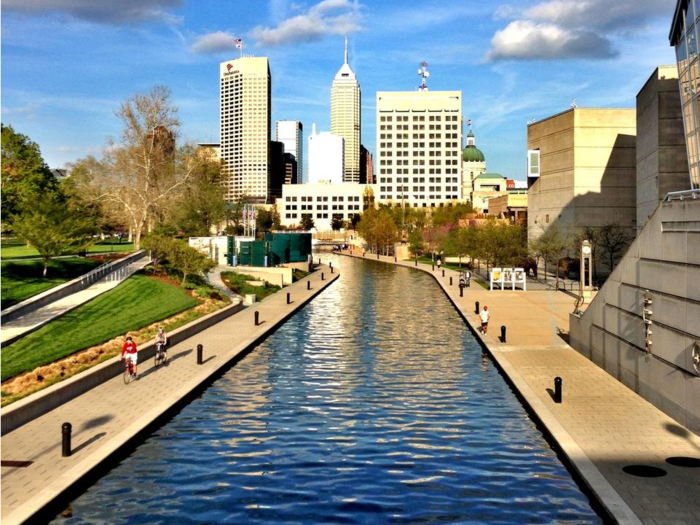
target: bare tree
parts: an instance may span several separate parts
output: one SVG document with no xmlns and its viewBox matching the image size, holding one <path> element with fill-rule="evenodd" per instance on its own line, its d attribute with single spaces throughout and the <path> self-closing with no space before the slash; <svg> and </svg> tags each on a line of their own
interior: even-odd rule
<svg viewBox="0 0 700 525">
<path fill-rule="evenodd" d="M 81 183 L 84 192 L 126 218 L 133 235 L 135 248 L 139 250 L 141 237 L 145 228 L 150 228 L 164 216 L 164 211 L 204 160 L 191 145 L 177 148 L 176 143 L 179 133 L 180 122 L 177 115 L 178 110 L 172 105 L 170 89 L 157 85 L 147 94 L 137 94 L 124 102 L 116 112 L 123 124 L 121 143 L 109 142 L 102 159 L 88 158 L 77 162 L 73 169 L 81 173 Z"/>
<path fill-rule="evenodd" d="M 630 242 L 630 238 L 626 230 L 618 222 L 611 222 L 604 225 L 600 228 L 600 234 L 597 243 L 606 258 L 606 263 L 611 273 L 616 263 L 622 256 Z"/>
</svg>

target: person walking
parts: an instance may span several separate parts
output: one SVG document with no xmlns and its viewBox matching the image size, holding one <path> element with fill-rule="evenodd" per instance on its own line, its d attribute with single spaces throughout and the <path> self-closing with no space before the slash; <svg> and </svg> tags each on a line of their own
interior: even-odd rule
<svg viewBox="0 0 700 525">
<path fill-rule="evenodd" d="M 481 321 L 481 331 L 484 335 L 487 334 L 488 327 L 488 323 L 490 318 L 490 313 L 487 306 L 484 306 L 482 310 L 479 315 L 480 315 Z"/>
<path fill-rule="evenodd" d="M 132 377 L 137 377 L 137 368 L 138 354 L 137 347 L 133 340 L 131 336 L 127 336 L 126 340 L 122 348 L 120 358 L 120 362 L 126 358 L 133 366 L 133 370 Z"/>
<path fill-rule="evenodd" d="M 471 274 L 469 270 L 467 270 L 466 273 L 466 287 L 470 287 Z"/>
<path fill-rule="evenodd" d="M 438 256 L 436 263 L 439 270 L 441 268 L 442 262 L 441 258 Z"/>
</svg>

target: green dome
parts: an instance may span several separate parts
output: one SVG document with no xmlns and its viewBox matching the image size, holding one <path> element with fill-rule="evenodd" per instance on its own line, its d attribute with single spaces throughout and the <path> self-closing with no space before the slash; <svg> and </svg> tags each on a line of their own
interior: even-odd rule
<svg viewBox="0 0 700 525">
<path fill-rule="evenodd" d="M 473 145 L 469 145 L 464 148 L 462 156 L 464 162 L 485 162 L 485 158 L 483 152 Z"/>
</svg>

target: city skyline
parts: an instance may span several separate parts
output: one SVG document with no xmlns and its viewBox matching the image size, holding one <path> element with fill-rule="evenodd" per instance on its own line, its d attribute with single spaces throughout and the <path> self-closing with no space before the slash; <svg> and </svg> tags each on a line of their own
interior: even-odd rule
<svg viewBox="0 0 700 525">
<path fill-rule="evenodd" d="M 415 72 L 423 59 L 430 65 L 429 89 L 463 91 L 462 115 L 472 121 L 481 148 L 489 159 L 489 169 L 519 180 L 525 179 L 526 122 L 566 110 L 575 97 L 580 107 L 634 107 L 636 93 L 658 64 L 674 64 L 674 52 L 667 42 L 673 7 L 667 0 L 623 1 L 617 10 L 601 9 L 601 2 L 528 2 L 519 7 L 496 1 L 476 6 L 434 2 L 429 9 L 392 2 L 356 2 L 333 0 L 300 5 L 274 0 L 261 7 L 257 2 L 242 2 L 232 11 L 219 2 L 197 7 L 191 2 L 161 0 L 84 9 L 73 1 L 33 2 L 31 9 L 16 1 L 5 2 L 3 28 L 4 71 L 2 120 L 38 142 L 50 167 L 58 167 L 89 154 L 99 154 L 109 136 L 119 137 L 119 123 L 112 113 L 124 99 L 160 83 L 171 88 L 183 122 L 183 136 L 193 142 L 218 142 L 217 63 L 240 57 L 234 41 L 243 38 L 245 54 L 268 57 L 273 78 L 272 120 L 299 120 L 308 127 L 314 122 L 322 129 L 330 129 L 330 88 L 343 48 L 344 35 L 349 37 L 350 63 L 366 93 L 362 107 L 362 142 L 376 155 L 375 92 L 416 90 L 421 80 Z"/>
</svg>

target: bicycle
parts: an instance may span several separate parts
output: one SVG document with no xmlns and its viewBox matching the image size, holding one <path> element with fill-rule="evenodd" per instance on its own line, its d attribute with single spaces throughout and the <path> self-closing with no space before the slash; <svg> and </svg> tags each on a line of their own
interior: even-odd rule
<svg viewBox="0 0 700 525">
<path fill-rule="evenodd" d="M 156 343 L 156 350 L 154 358 L 154 363 L 155 367 L 156 367 L 167 362 L 167 354 L 165 350 L 166 346 L 166 343 Z"/>
<path fill-rule="evenodd" d="M 135 367 L 131 360 L 126 357 L 124 358 L 125 363 L 125 368 L 123 378 L 125 384 L 129 384 L 132 380 L 136 378 Z"/>
</svg>

